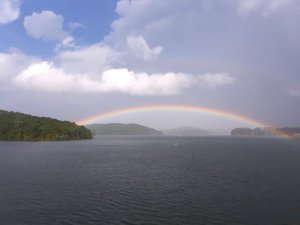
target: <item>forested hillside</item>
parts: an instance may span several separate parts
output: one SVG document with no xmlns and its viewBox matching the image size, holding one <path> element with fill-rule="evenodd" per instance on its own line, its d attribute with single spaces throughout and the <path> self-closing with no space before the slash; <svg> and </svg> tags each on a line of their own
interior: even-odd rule
<svg viewBox="0 0 300 225">
<path fill-rule="evenodd" d="M 66 121 L 61 121 L 54 119 L 46 117 L 40 117 L 28 115 L 22 113 L 3 111 L 5 110 L 0 110 L 0 140 L 32 141 L 57 140 L 70 140 L 91 139 L 92 135 L 90 131 L 83 126 L 79 126 L 74 123 Z"/>
<path fill-rule="evenodd" d="M 111 123 L 109 124 L 95 124 L 87 125 L 86 127 L 92 131 L 94 135 L 162 135 L 164 134 L 160 131 L 144 126 L 137 124 L 131 124 L 115 123 Z"/>
</svg>

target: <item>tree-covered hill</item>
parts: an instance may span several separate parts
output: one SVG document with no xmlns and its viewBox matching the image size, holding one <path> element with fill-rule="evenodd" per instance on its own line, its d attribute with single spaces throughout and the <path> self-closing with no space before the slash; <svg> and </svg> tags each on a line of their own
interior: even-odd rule
<svg viewBox="0 0 300 225">
<path fill-rule="evenodd" d="M 132 124 L 114 123 L 110 123 L 108 124 L 95 124 L 87 125 L 86 127 L 92 131 L 94 135 L 162 135 L 164 134 L 160 131 L 144 126 L 137 124 Z"/>
<path fill-rule="evenodd" d="M 274 131 L 282 132 L 283 133 L 290 136 L 299 136 L 300 132 L 300 127 L 294 127 L 276 128 L 262 128 L 258 127 L 253 129 L 249 128 L 236 128 L 232 129 L 231 134 L 233 136 L 270 136 L 274 135 Z"/>
<path fill-rule="evenodd" d="M 46 117 L 39 117 L 16 112 L 11 112 L 0 110 L 0 140 L 33 141 L 60 140 L 72 140 L 91 139 L 92 137 L 91 131 L 82 126 L 79 126 L 74 123 L 66 121 L 61 121 L 54 119 Z"/>
</svg>

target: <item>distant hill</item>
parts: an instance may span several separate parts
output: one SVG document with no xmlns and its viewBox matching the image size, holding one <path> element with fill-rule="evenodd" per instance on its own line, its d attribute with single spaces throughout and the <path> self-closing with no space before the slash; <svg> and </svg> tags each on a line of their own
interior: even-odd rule
<svg viewBox="0 0 300 225">
<path fill-rule="evenodd" d="M 204 130 L 194 127 L 179 127 L 179 128 L 164 130 L 163 129 L 163 133 L 166 135 L 179 136 L 205 136 L 211 134 L 208 131 Z"/>
<path fill-rule="evenodd" d="M 273 132 L 271 132 L 275 129 L 265 128 L 260 128 L 258 127 L 253 129 L 247 128 L 236 128 L 232 129 L 231 134 L 233 136 L 273 136 Z M 288 135 L 293 136 L 299 136 L 300 132 L 300 127 L 286 127 L 284 128 L 276 128 L 277 131 L 282 132 Z"/>
<path fill-rule="evenodd" d="M 300 127 L 283 127 L 285 128 L 280 128 L 280 130 L 284 132 L 290 134 L 288 135 L 293 135 L 300 136 Z"/>
<path fill-rule="evenodd" d="M 132 124 L 114 123 L 110 123 L 108 124 L 96 124 L 86 125 L 86 128 L 90 129 L 94 135 L 162 135 L 164 134 L 160 131 L 144 126 L 137 124 Z"/>
<path fill-rule="evenodd" d="M 79 126 L 74 123 L 67 121 L 61 121 L 54 119 L 46 117 L 39 117 L 16 112 L 9 112 L 4 110 L 0 110 L 0 140 L 19 141 L 31 141 L 66 140 L 70 140 L 91 139 L 92 135 L 90 131 L 83 126 Z"/>
</svg>

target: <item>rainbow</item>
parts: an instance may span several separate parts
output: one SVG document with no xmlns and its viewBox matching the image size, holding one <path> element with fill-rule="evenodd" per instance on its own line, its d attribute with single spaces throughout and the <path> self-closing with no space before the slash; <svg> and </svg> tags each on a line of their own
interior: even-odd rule
<svg viewBox="0 0 300 225">
<path fill-rule="evenodd" d="M 203 113 L 219 117 L 230 119 L 238 122 L 242 122 L 252 126 L 261 127 L 266 127 L 270 129 L 275 135 L 281 137 L 288 138 L 288 135 L 274 128 L 270 125 L 258 120 L 253 119 L 245 116 L 234 113 L 221 110 L 202 106 L 182 105 L 150 105 L 146 106 L 141 106 L 118 109 L 106 112 L 102 112 L 82 119 L 75 122 L 79 125 L 85 125 L 97 122 L 108 118 L 126 114 L 143 112 L 152 111 L 179 111 L 190 112 Z"/>
</svg>

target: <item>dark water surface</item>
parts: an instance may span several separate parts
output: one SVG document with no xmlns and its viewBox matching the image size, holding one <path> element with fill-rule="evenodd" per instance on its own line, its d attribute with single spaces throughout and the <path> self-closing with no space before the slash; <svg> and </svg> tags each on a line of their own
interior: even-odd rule
<svg viewBox="0 0 300 225">
<path fill-rule="evenodd" d="M 189 137 L 102 137 L 91 141 L 23 143 L 17 142 L 0 142 L 0 225 L 46 225 L 91 224 L 116 225 L 121 224 L 202 225 L 267 225 L 300 224 L 300 145 L 289 141 L 269 138 Z"/>
</svg>

